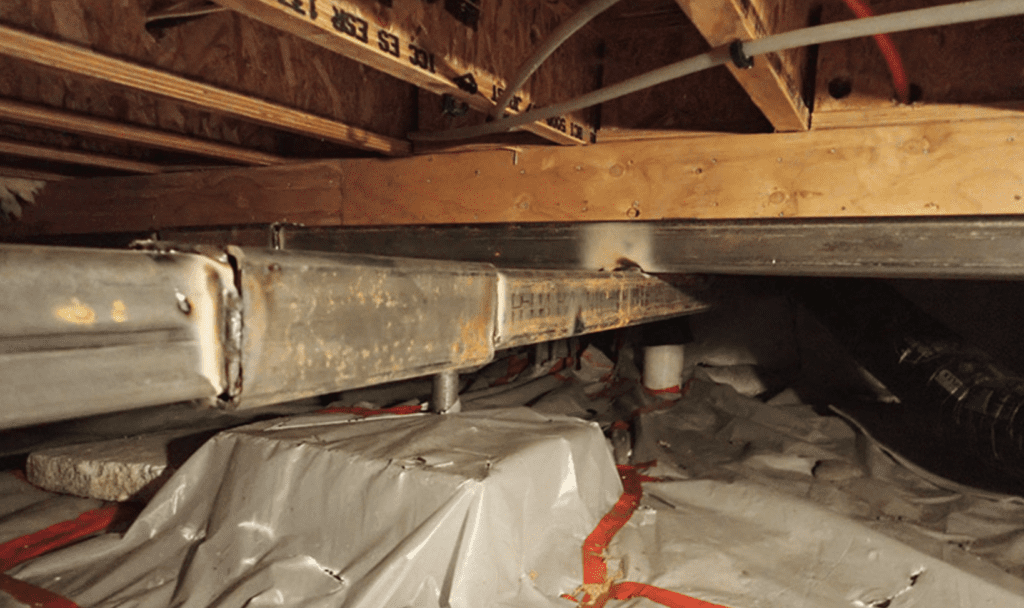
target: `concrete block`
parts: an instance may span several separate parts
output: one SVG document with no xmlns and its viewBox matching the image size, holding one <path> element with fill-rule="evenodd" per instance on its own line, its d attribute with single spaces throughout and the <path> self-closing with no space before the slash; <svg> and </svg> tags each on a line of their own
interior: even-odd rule
<svg viewBox="0 0 1024 608">
<path fill-rule="evenodd" d="M 145 500 L 152 496 L 180 464 L 215 432 L 210 431 L 197 434 L 193 431 L 179 430 L 168 432 L 83 444 L 49 448 L 29 454 L 25 474 L 32 484 L 50 491 L 110 501 Z"/>
</svg>

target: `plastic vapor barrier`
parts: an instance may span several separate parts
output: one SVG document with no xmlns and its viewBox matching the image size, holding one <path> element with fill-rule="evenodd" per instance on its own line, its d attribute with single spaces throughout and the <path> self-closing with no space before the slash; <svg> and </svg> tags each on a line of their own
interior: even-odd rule
<svg viewBox="0 0 1024 608">
<path fill-rule="evenodd" d="M 597 424 L 515 408 L 447 416 L 427 415 L 388 416 L 354 420 L 348 415 L 313 415 L 258 423 L 220 434 L 206 444 L 159 491 L 123 537 L 109 533 L 13 569 L 9 574 L 63 595 L 88 608 L 282 606 L 368 608 L 449 606 L 453 608 L 566 606 L 559 594 L 572 592 L 582 582 L 581 544 L 623 490 L 604 438 Z"/>
</svg>

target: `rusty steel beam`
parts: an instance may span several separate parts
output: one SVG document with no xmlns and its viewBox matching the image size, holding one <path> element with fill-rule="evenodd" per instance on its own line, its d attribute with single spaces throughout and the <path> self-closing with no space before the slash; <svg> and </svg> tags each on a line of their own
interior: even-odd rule
<svg viewBox="0 0 1024 608">
<path fill-rule="evenodd" d="M 186 400 L 202 400 L 227 408 L 248 408 L 392 381 L 479 366 L 492 360 L 496 350 L 703 311 L 709 307 L 703 284 L 692 280 L 673 283 L 638 272 L 499 270 L 489 264 L 251 248 L 173 245 L 153 242 L 136 252 L 0 244 L 0 283 L 6 286 L 0 301 L 0 428 Z"/>
</svg>

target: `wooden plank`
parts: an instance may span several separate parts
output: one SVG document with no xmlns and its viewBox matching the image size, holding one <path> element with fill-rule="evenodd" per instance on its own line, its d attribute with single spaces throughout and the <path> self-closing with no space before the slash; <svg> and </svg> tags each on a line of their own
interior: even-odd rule
<svg viewBox="0 0 1024 608">
<path fill-rule="evenodd" d="M 812 128 L 836 128 L 886 124 L 912 124 L 923 121 L 1024 118 L 1024 89 L 1021 85 L 1021 75 L 1024 71 L 1024 37 L 1020 36 L 1021 19 L 995 19 L 980 22 L 896 33 L 890 35 L 902 58 L 911 89 L 912 105 L 901 105 L 896 100 L 890 72 L 882 55 L 872 39 L 857 39 L 821 46 L 818 56 L 816 88 Z M 935 4 L 929 0 L 877 0 L 871 3 L 878 15 L 922 8 Z M 852 18 L 852 13 L 840 2 L 824 5 L 822 22 L 834 22 Z"/>
<path fill-rule="evenodd" d="M 456 5 L 476 9 L 479 32 L 470 29 L 447 13 L 445 8 L 450 2 L 395 2 L 375 0 L 216 0 L 220 4 L 251 18 L 292 34 L 438 95 L 449 94 L 478 111 L 489 112 L 505 84 L 504 76 L 511 77 L 517 65 L 529 55 L 535 44 L 558 24 L 547 2 L 535 7 L 525 7 L 519 2 L 475 2 L 450 0 Z M 524 128 L 548 140 L 563 144 L 580 144 L 590 141 L 592 129 L 578 114 L 554 118 Z M 527 87 L 508 110 L 512 114 L 538 102 L 551 103 L 562 99 L 543 99 Z M 582 93 L 568 88 L 575 75 L 563 69 L 558 84 L 567 95 Z M 474 92 L 456 86 L 455 80 L 471 74 L 476 85 Z M 576 86 L 588 87 L 593 79 L 588 73 Z M 558 3 L 571 11 L 572 6 Z"/>
<path fill-rule="evenodd" d="M 156 130 L 52 109 L 0 98 L 0 119 L 63 131 L 95 136 L 107 139 L 126 141 L 155 148 L 204 156 L 249 165 L 266 166 L 286 162 L 285 158 L 266 153 Z"/>
<path fill-rule="evenodd" d="M 351 159 L 308 164 L 118 179 L 75 180 L 49 184 L 27 212 L 19 230 L 49 233 L 151 230 L 169 227 L 261 224 L 291 222 L 313 226 L 691 219 L 938 216 L 1024 214 L 1024 123 L 1014 120 L 985 121 L 773 134 L 715 136 L 601 144 L 585 147 L 525 147 L 516 151 L 484 151 L 390 159 Z"/>
<path fill-rule="evenodd" d="M 0 139 L 0 154 L 96 167 L 111 169 L 133 173 L 158 173 L 163 170 L 160 165 L 105 155 L 67 150 L 4 139 Z"/>
<path fill-rule="evenodd" d="M 66 207 L 59 197 L 72 195 L 76 188 L 50 189 L 51 183 L 37 195 L 35 204 L 25 210 L 33 219 L 0 226 L 0 235 L 7 231 L 16 236 L 51 234 L 71 234 L 124 232 L 126 226 L 143 224 L 167 227 L 242 225 L 266 223 L 265 218 L 276 217 L 288 222 L 313 225 L 338 223 L 329 219 L 342 209 L 340 160 L 280 165 L 263 168 L 246 168 L 167 174 L 179 178 L 159 183 L 148 180 L 99 178 L 71 180 L 59 183 L 76 185 L 83 188 Z M 73 222 L 53 215 L 59 207 L 88 223 L 77 228 L 72 227 Z M 84 204 L 94 212 L 71 212 L 76 204 Z M 170 220 L 176 213 L 189 215 L 178 220 Z M 157 211 L 147 219 L 141 216 L 151 211 Z M 204 196 L 204 192 L 216 193 L 215 198 Z M 44 208 L 34 209 L 41 201 Z"/>
<path fill-rule="evenodd" d="M 712 47 L 729 44 L 735 40 L 748 40 L 807 26 L 810 12 L 810 3 L 805 0 L 728 0 L 724 2 L 709 0 L 677 0 L 679 5 Z M 803 75 L 807 54 L 806 49 L 794 49 L 756 58 L 752 69 L 743 70 L 729 64 L 728 69 L 778 132 L 783 132 L 808 130 L 810 113 L 802 95 Z"/>
<path fill-rule="evenodd" d="M 391 155 L 408 154 L 411 148 L 408 142 L 384 136 L 297 110 L 250 97 L 160 71 L 116 59 L 70 44 L 50 40 L 4 26 L 0 26 L 0 53 L 24 60 L 76 74 L 99 79 L 163 96 L 210 110 L 239 117 L 308 136 L 325 139 L 344 145 Z"/>
<path fill-rule="evenodd" d="M 814 112 L 812 116 L 812 128 L 817 129 L 847 128 L 861 126 L 905 125 L 944 121 L 969 121 L 999 119 L 1012 119 L 1021 120 L 1024 116 L 1024 100 L 983 105 L 928 103 L 918 103 L 907 105 L 892 103 L 856 105 L 819 112 Z"/>
</svg>

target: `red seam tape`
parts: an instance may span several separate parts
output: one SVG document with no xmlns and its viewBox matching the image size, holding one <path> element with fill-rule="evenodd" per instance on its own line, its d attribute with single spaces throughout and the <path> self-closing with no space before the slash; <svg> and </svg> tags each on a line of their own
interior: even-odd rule
<svg viewBox="0 0 1024 608">
<path fill-rule="evenodd" d="M 621 465 L 617 466 L 624 490 L 616 504 L 601 520 L 584 542 L 582 550 L 584 584 L 605 584 L 607 577 L 607 566 L 603 553 L 614 536 L 628 521 L 636 510 L 642 496 L 642 481 L 658 481 L 657 478 L 646 476 L 640 472 L 655 465 L 656 461 L 633 465 Z M 592 598 L 585 592 L 581 601 L 563 593 L 562 598 L 578 601 L 579 605 L 591 608 L 603 608 L 609 599 L 621 600 L 643 597 L 669 608 L 727 608 L 723 606 L 643 583 L 623 582 L 611 585 L 608 592 L 597 598 Z"/>
<path fill-rule="evenodd" d="M 678 384 L 674 386 L 668 387 L 660 389 L 652 389 L 645 386 L 643 388 L 645 392 L 651 395 L 676 394 L 682 394 L 681 388 Z"/>
<path fill-rule="evenodd" d="M 528 366 L 530 358 L 526 355 L 512 355 L 507 360 L 507 366 L 505 375 L 494 381 L 490 386 L 498 386 L 508 384 L 520 375 Z"/>
<path fill-rule="evenodd" d="M 49 591 L 5 574 L 0 573 L 0 589 L 22 603 L 35 608 L 80 608 L 75 602 Z"/>
<path fill-rule="evenodd" d="M 622 582 L 614 585 L 610 588 L 609 599 L 623 600 L 643 597 L 669 608 L 725 608 L 723 606 L 643 583 L 629 582 Z"/>
<path fill-rule="evenodd" d="M 120 504 L 113 504 L 83 513 L 75 519 L 55 524 L 43 530 L 17 538 L 0 545 L 0 572 L 6 571 L 21 563 L 55 549 L 61 548 L 89 535 L 105 530 L 115 521 L 122 509 Z"/>
<path fill-rule="evenodd" d="M 124 512 L 123 505 L 111 504 L 103 507 L 83 513 L 73 520 L 61 522 L 37 532 L 14 539 L 0 545 L 0 589 L 24 604 L 38 608 L 80 608 L 76 603 L 55 593 L 2 573 L 21 563 L 51 551 L 71 544 L 80 539 L 105 530 L 115 523 Z"/>
<path fill-rule="evenodd" d="M 356 407 L 338 407 L 319 410 L 315 413 L 323 414 L 338 413 L 345 413 L 365 417 L 369 417 L 383 415 L 405 415 L 417 413 L 421 413 L 422 409 L 420 405 L 405 405 L 382 409 L 371 409 Z"/>
</svg>

